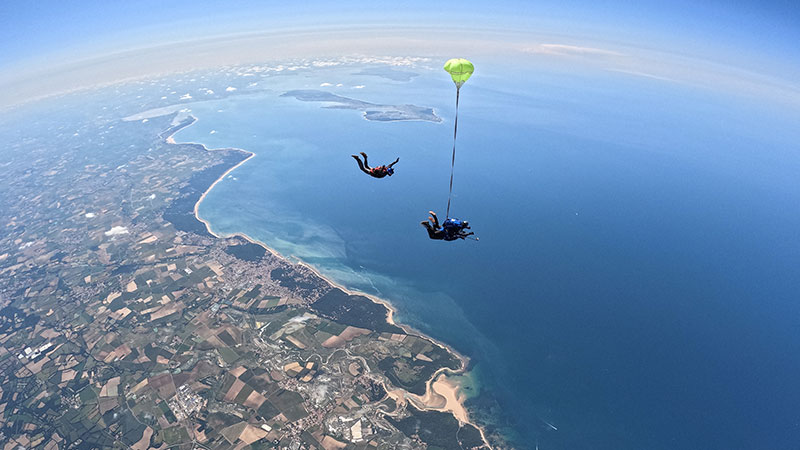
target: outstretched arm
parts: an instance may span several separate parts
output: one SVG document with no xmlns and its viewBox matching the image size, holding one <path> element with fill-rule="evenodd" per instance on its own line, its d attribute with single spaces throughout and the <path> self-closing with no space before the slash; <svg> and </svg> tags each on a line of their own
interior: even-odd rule
<svg viewBox="0 0 800 450">
<path fill-rule="evenodd" d="M 388 167 L 390 168 L 398 162 L 399 162 L 399 156 L 396 160 L 387 166 Z"/>
</svg>

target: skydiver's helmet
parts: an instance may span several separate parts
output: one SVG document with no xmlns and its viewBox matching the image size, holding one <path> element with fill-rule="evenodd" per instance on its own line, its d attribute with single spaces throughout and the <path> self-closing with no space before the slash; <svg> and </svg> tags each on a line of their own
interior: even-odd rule
<svg viewBox="0 0 800 450">
<path fill-rule="evenodd" d="M 387 167 L 386 170 L 386 172 L 388 176 L 392 176 L 394 172 L 393 168 L 389 167 Z"/>
<path fill-rule="evenodd" d="M 461 228 L 464 229 L 470 229 L 469 222 L 465 220 L 465 221 L 462 222 Z"/>
</svg>

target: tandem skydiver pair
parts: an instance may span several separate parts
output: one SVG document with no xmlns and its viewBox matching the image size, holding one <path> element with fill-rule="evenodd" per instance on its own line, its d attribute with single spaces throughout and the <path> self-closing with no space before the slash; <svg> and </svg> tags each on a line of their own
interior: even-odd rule
<svg viewBox="0 0 800 450">
<path fill-rule="evenodd" d="M 451 76 L 457 88 L 456 103 L 456 111 L 454 125 L 454 140 L 452 152 L 450 182 L 446 218 L 441 227 L 435 213 L 430 211 L 428 221 L 421 222 L 428 232 L 430 239 L 437 240 L 453 241 L 459 239 L 464 240 L 475 233 L 466 230 L 471 229 L 467 221 L 449 217 L 449 212 L 452 195 L 458 116 L 458 108 L 460 88 L 470 77 L 474 70 L 473 64 L 466 59 L 456 58 L 447 61 L 444 68 Z M 356 160 L 361 171 L 375 178 L 383 178 L 394 174 L 393 166 L 399 161 L 399 157 L 392 163 L 371 168 L 368 163 L 366 152 L 359 152 L 363 157 L 363 163 L 357 155 L 350 155 Z M 476 240 L 479 238 L 470 238 Z"/>
</svg>

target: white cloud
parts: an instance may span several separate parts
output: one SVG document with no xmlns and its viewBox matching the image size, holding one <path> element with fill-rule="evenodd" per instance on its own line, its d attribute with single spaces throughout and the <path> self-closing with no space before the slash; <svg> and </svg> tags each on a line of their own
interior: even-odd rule
<svg viewBox="0 0 800 450">
<path fill-rule="evenodd" d="M 625 56 L 621 53 L 609 50 L 590 47 L 556 44 L 539 44 L 522 50 L 528 53 L 553 55 L 566 56 Z"/>
<path fill-rule="evenodd" d="M 320 84 L 320 87 L 329 87 L 334 85 L 332 83 L 324 82 Z"/>
<path fill-rule="evenodd" d="M 362 89 L 366 86 L 364 85 L 357 85 L 352 87 L 355 89 Z"/>
<path fill-rule="evenodd" d="M 342 63 L 335 61 L 314 61 L 313 60 L 312 65 L 316 67 L 325 67 L 336 66 Z"/>
<path fill-rule="evenodd" d="M 341 83 L 336 84 L 337 87 L 341 87 L 344 85 Z"/>
<path fill-rule="evenodd" d="M 382 56 L 373 57 L 361 56 L 363 57 L 349 58 L 345 58 L 347 62 L 367 64 L 383 64 L 393 66 L 398 66 L 413 67 L 420 63 L 426 63 L 431 61 L 431 58 L 421 57 L 404 57 L 400 56 L 392 57 Z"/>
<path fill-rule="evenodd" d="M 187 93 L 180 97 L 181 100 L 185 100 L 192 99 L 192 96 L 188 93 Z"/>
<path fill-rule="evenodd" d="M 107 236 L 113 236 L 127 234 L 129 233 L 128 229 L 125 227 L 120 226 L 117 226 L 113 227 L 104 233 Z"/>
<path fill-rule="evenodd" d="M 297 316 L 293 317 L 288 321 L 291 323 L 303 323 L 315 316 L 308 315 L 305 315 L 301 316 Z"/>
<path fill-rule="evenodd" d="M 215 130 L 211 130 L 209 134 L 215 134 L 218 132 Z"/>
<path fill-rule="evenodd" d="M 94 218 L 96 215 L 94 213 L 88 212 L 90 213 L 86 213 L 85 216 L 87 218 Z"/>
<path fill-rule="evenodd" d="M 639 71 L 610 68 L 607 68 L 606 70 L 630 75 L 649 78 L 663 81 L 676 82 L 677 80 L 670 78 L 666 77 Z"/>
<path fill-rule="evenodd" d="M 228 92 L 232 92 L 237 90 L 237 88 L 230 86 L 225 89 L 227 93 Z"/>
</svg>

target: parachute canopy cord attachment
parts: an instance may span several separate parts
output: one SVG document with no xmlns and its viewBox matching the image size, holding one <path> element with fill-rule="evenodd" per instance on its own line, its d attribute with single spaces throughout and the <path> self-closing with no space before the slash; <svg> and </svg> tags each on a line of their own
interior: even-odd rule
<svg viewBox="0 0 800 450">
<path fill-rule="evenodd" d="M 456 152 L 456 139 L 457 133 L 458 113 L 458 109 L 460 89 L 461 85 L 457 83 L 456 110 L 455 114 L 454 129 L 454 140 L 452 152 L 451 169 L 448 200 L 446 212 L 446 218 L 449 218 L 449 211 L 451 202 L 453 186 L 454 169 L 454 165 Z"/>
</svg>

